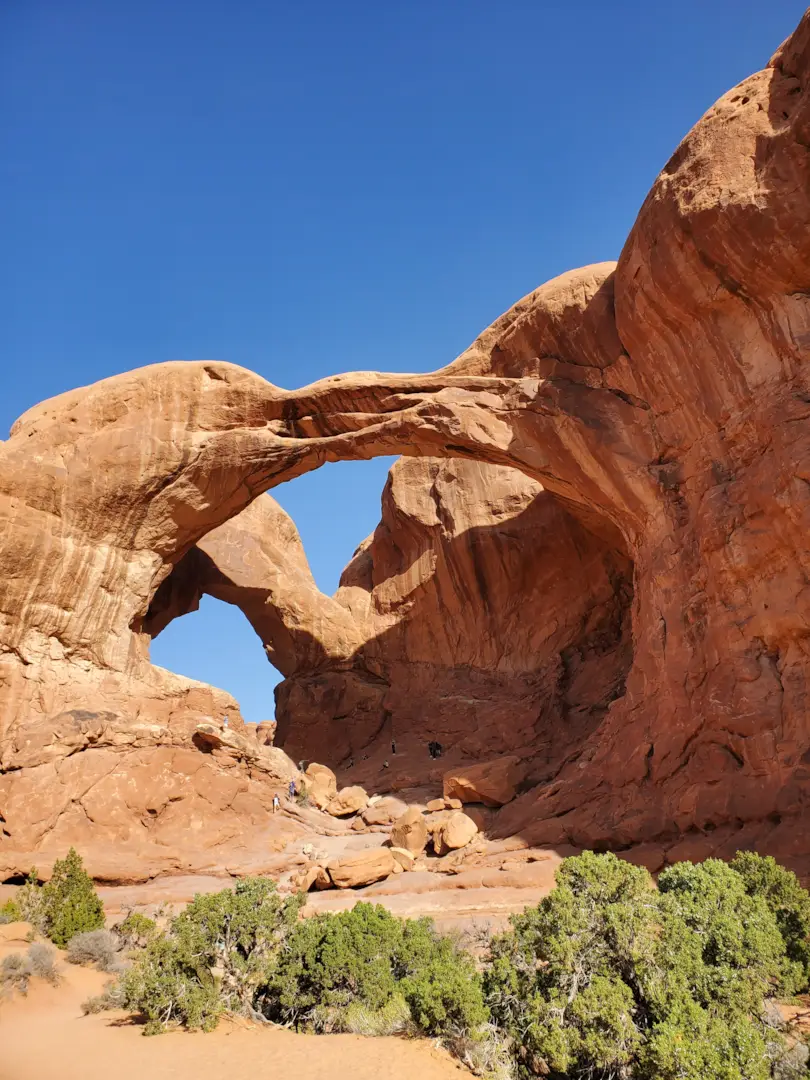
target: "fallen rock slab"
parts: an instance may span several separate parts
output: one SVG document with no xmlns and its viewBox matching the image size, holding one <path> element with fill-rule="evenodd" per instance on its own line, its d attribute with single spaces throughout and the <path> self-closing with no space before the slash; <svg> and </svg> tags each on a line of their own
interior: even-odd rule
<svg viewBox="0 0 810 1080">
<path fill-rule="evenodd" d="M 326 807 L 326 812 L 332 816 L 343 817 L 354 814 L 364 809 L 368 802 L 368 796 L 365 790 L 359 786 L 352 786 L 341 789 L 329 802 Z"/>
<path fill-rule="evenodd" d="M 325 809 L 329 803 L 338 794 L 337 782 L 335 774 L 330 768 L 312 761 L 308 766 L 305 772 L 306 791 L 311 803 L 321 810 Z"/>
<path fill-rule="evenodd" d="M 408 808 L 406 803 L 399 799 L 392 797 L 384 797 L 373 802 L 369 801 L 369 805 L 364 808 L 361 813 L 362 820 L 368 825 L 391 825 L 406 812 Z"/>
<path fill-rule="evenodd" d="M 414 869 L 416 859 L 413 853 L 404 848 L 397 847 L 393 847 L 389 849 L 396 863 L 400 866 L 402 870 L 411 871 Z"/>
<path fill-rule="evenodd" d="M 343 856 L 328 863 L 327 868 L 330 877 L 335 886 L 342 889 L 353 888 L 374 883 L 383 879 L 394 873 L 395 858 L 389 848 L 380 848 L 362 851 L 352 855 Z"/>
<path fill-rule="evenodd" d="M 514 755 L 509 755 L 484 762 L 457 767 L 445 773 L 443 780 L 443 791 L 446 799 L 457 799 L 464 803 L 483 803 L 488 806 L 501 806 L 511 801 L 517 793 L 517 787 L 525 775 L 525 767 L 521 759 Z"/>
<path fill-rule="evenodd" d="M 411 807 L 395 821 L 391 831 L 391 847 L 402 848 L 416 856 L 424 852 L 428 838 L 428 827 L 424 815 L 415 807 Z"/>
</svg>

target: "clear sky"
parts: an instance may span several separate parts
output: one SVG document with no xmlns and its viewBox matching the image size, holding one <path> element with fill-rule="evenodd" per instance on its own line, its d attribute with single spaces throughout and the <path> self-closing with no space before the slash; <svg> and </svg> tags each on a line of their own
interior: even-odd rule
<svg viewBox="0 0 810 1080">
<path fill-rule="evenodd" d="M 167 359 L 219 358 L 244 365 L 289 388 L 347 369 L 425 371 L 450 361 L 487 324 L 522 295 L 565 269 L 616 257 L 648 188 L 682 136 L 723 91 L 761 67 L 802 16 L 804 0 L 681 0 L 674 4 L 639 0 L 343 0 L 0 0 L 0 438 L 20 412 L 44 397 L 130 368 Z M 380 493 L 389 461 L 337 464 L 273 490 L 299 525 L 317 582 L 331 592 L 353 549 L 378 521 Z M 177 621 L 152 645 L 155 662 L 232 691 L 252 721 L 271 716 L 274 673 L 241 613 L 209 599 L 198 613 Z"/>
</svg>

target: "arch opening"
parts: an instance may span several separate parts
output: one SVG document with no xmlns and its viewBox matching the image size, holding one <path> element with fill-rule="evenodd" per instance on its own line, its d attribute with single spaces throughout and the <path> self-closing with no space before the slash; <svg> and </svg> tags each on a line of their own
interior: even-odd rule
<svg viewBox="0 0 810 1080">
<path fill-rule="evenodd" d="M 194 609 L 173 620 L 153 636 L 150 650 L 152 662 L 175 673 L 216 687 L 227 692 L 238 702 L 245 723 L 252 724 L 274 719 L 274 688 L 282 678 L 281 674 L 268 660 L 261 641 L 241 611 L 235 606 L 209 595 L 202 595 Z"/>
</svg>

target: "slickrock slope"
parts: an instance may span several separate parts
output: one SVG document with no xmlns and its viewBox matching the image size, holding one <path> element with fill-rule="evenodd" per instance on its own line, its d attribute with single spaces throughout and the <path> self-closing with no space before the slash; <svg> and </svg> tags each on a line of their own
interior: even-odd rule
<svg viewBox="0 0 810 1080">
<path fill-rule="evenodd" d="M 282 391 L 241 369 L 222 363 L 158 364 L 46 402 L 20 419 L 0 451 L 0 806 L 5 850 L 13 850 L 34 812 L 19 793 L 29 771 L 50 767 L 46 748 L 26 751 L 26 730 L 76 708 L 115 714 L 112 725 L 159 724 L 185 746 L 204 717 L 236 709 L 226 696 L 149 666 L 147 641 L 175 614 L 188 609 L 204 582 L 242 605 L 287 680 L 280 693 L 279 740 L 291 748 L 327 745 L 345 757 L 372 741 L 444 739 L 458 758 L 514 748 L 531 759 L 533 787 L 498 813 L 496 829 L 546 844 L 669 847 L 683 834 L 698 854 L 751 843 L 799 866 L 810 852 L 805 816 L 810 790 L 808 527 L 810 514 L 810 12 L 767 67 L 724 96 L 689 133 L 653 186 L 617 264 L 603 264 L 563 275 L 518 302 L 449 367 L 428 376 L 345 375 L 296 392 Z M 301 551 L 270 502 L 255 496 L 325 461 L 385 453 L 466 460 L 397 465 L 386 493 L 381 527 L 348 568 L 336 598 L 314 593 Z M 259 537 L 240 567 L 233 536 Z"/>
</svg>

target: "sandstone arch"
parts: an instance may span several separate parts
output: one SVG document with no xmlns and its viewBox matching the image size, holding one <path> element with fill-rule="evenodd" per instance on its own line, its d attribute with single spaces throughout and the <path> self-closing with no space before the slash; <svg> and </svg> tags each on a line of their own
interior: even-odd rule
<svg viewBox="0 0 810 1080">
<path fill-rule="evenodd" d="M 0 697 L 3 768 L 15 768 L 33 716 L 49 717 L 87 693 L 124 711 L 137 699 L 137 717 L 164 717 L 176 731 L 215 692 L 177 682 L 147 664 L 145 621 L 160 585 L 194 546 L 275 483 L 332 459 L 385 453 L 471 458 L 517 469 L 542 483 L 587 530 L 618 533 L 634 567 L 633 662 L 623 695 L 552 780 L 503 811 L 501 829 L 533 831 L 540 839 L 616 847 L 699 830 L 706 845 L 756 840 L 788 858 L 803 855 L 801 820 L 810 791 L 810 728 L 807 720 L 808 604 L 810 265 L 810 14 L 765 68 L 719 100 L 689 133 L 652 188 L 616 267 L 605 264 L 564 275 L 517 303 L 449 367 L 428 376 L 342 375 L 296 392 L 283 391 L 230 364 L 159 364 L 47 402 L 23 416 L 0 451 Z"/>
</svg>

